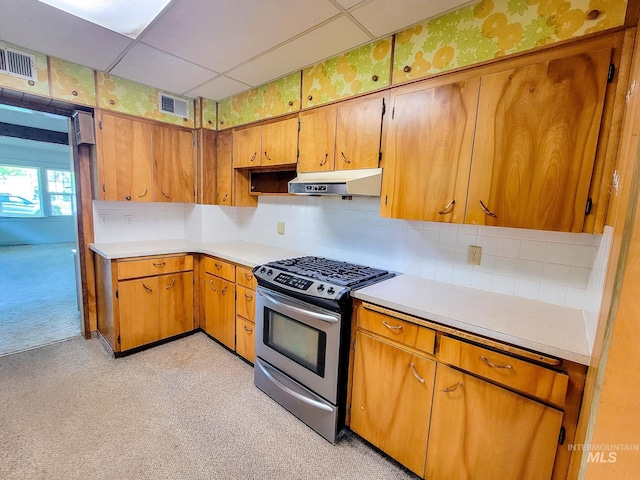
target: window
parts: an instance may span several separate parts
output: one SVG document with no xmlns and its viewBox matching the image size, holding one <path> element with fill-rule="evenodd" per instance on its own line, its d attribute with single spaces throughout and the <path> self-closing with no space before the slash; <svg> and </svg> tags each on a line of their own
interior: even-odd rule
<svg viewBox="0 0 640 480">
<path fill-rule="evenodd" d="M 47 183 L 50 202 L 51 212 L 51 216 L 72 215 L 73 210 L 72 203 L 73 199 L 71 174 L 70 171 L 58 170 L 47 170 Z"/>
<path fill-rule="evenodd" d="M 39 175 L 39 169 L 28 167 L 17 167 L 5 165 L 0 165 L 0 216 L 9 217 L 41 217 L 42 215 Z"/>
</svg>

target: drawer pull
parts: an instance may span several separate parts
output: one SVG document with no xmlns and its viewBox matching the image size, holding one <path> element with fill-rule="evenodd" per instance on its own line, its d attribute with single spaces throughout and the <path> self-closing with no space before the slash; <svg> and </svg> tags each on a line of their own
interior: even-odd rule
<svg viewBox="0 0 640 480">
<path fill-rule="evenodd" d="M 153 266 L 158 267 L 162 267 L 166 265 L 166 262 L 162 262 L 160 263 L 153 263 Z"/>
<path fill-rule="evenodd" d="M 165 287 L 167 289 L 169 289 L 173 287 L 175 283 L 175 279 L 172 279 L 170 283 L 170 284 Z"/>
<path fill-rule="evenodd" d="M 253 276 L 252 274 L 244 273 L 244 275 L 247 280 L 251 280 Z"/>
<path fill-rule="evenodd" d="M 225 295 L 228 287 L 226 286 L 222 289 L 221 294 L 224 295 Z"/>
<path fill-rule="evenodd" d="M 442 390 L 442 392 L 447 393 L 452 392 L 458 389 L 458 388 L 462 386 L 462 382 L 458 382 L 458 383 L 446 388 Z"/>
<path fill-rule="evenodd" d="M 217 290 L 214 285 L 212 280 L 209 280 L 210 286 L 213 291 L 217 291 Z"/>
<path fill-rule="evenodd" d="M 144 284 L 142 284 L 144 288 L 146 291 L 151 293 L 152 292 L 154 291 L 152 289 L 148 287 L 143 283 Z"/>
<path fill-rule="evenodd" d="M 251 334 L 253 331 L 254 330 L 247 327 L 248 326 L 243 326 L 244 330 L 249 334 Z"/>
<path fill-rule="evenodd" d="M 425 379 L 421 377 L 420 376 L 416 370 L 415 365 L 415 363 L 411 363 L 410 365 L 413 371 L 413 374 L 415 377 L 419 382 L 424 384 L 425 383 Z"/>
<path fill-rule="evenodd" d="M 389 324 L 385 321 L 383 319 L 382 323 L 384 326 L 391 330 L 400 330 L 404 327 L 402 325 L 394 326 Z"/>
<path fill-rule="evenodd" d="M 245 297 L 247 301 L 250 301 L 254 298 L 252 297 L 254 296 L 245 294 Z"/>
<path fill-rule="evenodd" d="M 216 269 L 220 269 L 222 268 L 222 264 L 216 263 L 214 263 L 214 265 Z"/>
<path fill-rule="evenodd" d="M 492 362 L 487 358 L 484 356 L 479 357 L 489 366 L 492 368 L 498 368 L 513 369 L 512 365 L 508 364 L 500 365 L 501 364 L 496 364 Z"/>
</svg>

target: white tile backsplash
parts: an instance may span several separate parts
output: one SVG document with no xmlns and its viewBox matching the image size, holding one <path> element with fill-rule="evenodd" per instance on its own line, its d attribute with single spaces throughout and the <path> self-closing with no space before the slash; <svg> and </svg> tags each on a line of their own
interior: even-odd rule
<svg viewBox="0 0 640 480">
<path fill-rule="evenodd" d="M 594 336 L 611 240 L 610 228 L 604 235 L 575 234 L 508 228 L 399 220 L 379 217 L 379 198 L 360 197 L 346 201 L 338 197 L 260 197 L 257 208 L 225 207 L 205 205 L 111 202 L 94 201 L 95 241 L 108 243 L 122 241 L 187 238 L 207 242 L 240 240 L 261 243 L 316 255 L 331 257 L 505 294 L 519 296 L 584 310 L 588 319 L 590 335 Z M 478 267 L 465 263 L 468 245 L 482 245 L 482 262 Z M 278 235 L 276 228 L 278 222 L 285 222 L 285 235 Z M 133 215 L 133 225 L 129 228 L 125 224 L 124 215 Z M 107 225 L 99 224 L 100 214 L 108 214 Z"/>
</svg>

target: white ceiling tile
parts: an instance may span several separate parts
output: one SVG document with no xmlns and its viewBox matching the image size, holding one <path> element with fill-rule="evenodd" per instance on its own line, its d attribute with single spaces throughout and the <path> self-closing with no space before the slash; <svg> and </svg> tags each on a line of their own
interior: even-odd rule
<svg viewBox="0 0 640 480">
<path fill-rule="evenodd" d="M 362 3 L 367 1 L 369 0 L 337 0 L 337 3 L 341 5 L 343 8 L 348 9 L 360 3 Z"/>
<path fill-rule="evenodd" d="M 169 9 L 166 14 L 159 19 L 142 38 L 145 43 L 209 68 L 223 72 L 299 34 L 339 13 L 338 9 L 328 0 L 180 0 Z"/>
<path fill-rule="evenodd" d="M 187 92 L 186 95 L 193 97 L 202 97 L 217 101 L 247 90 L 251 88 L 250 86 L 225 76 L 220 76 L 205 84 Z"/>
<path fill-rule="evenodd" d="M 377 37 L 384 36 L 396 32 L 421 21 L 435 16 L 443 12 L 451 10 L 469 2 L 469 0 L 372 0 L 356 7 L 349 11 L 364 27 Z"/>
<path fill-rule="evenodd" d="M 133 47 L 113 69 L 109 72 L 122 77 L 171 92 L 181 94 L 197 86 L 218 75 L 218 73 L 204 68 L 146 45 L 138 44 Z"/>
<path fill-rule="evenodd" d="M 345 17 L 339 17 L 334 20 L 304 35 L 229 72 L 228 75 L 252 86 L 256 86 L 283 75 L 300 69 L 371 40 L 366 34 Z"/>
<path fill-rule="evenodd" d="M 35 0 L 0 0 L 0 38 L 20 46 L 100 70 L 105 70 L 130 43 L 131 39 L 66 13 Z"/>
</svg>

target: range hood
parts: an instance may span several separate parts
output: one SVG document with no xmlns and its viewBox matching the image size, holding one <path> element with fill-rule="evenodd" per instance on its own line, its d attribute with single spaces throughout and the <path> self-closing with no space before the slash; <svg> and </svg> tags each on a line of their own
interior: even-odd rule
<svg viewBox="0 0 640 480">
<path fill-rule="evenodd" d="M 373 169 L 345 170 L 322 172 L 299 173 L 297 177 L 288 182 L 288 192 L 293 194 L 312 195 L 371 196 L 381 196 L 382 167 Z"/>
</svg>

